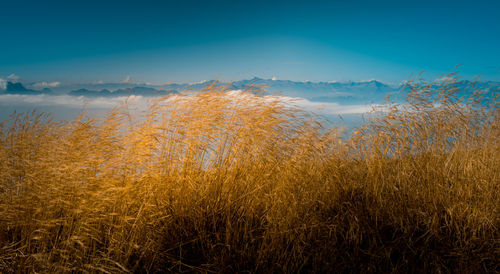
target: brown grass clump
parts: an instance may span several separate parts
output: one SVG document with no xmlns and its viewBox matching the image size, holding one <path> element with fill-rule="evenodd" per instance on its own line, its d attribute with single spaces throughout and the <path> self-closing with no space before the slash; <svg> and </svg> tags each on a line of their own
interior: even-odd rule
<svg viewBox="0 0 500 274">
<path fill-rule="evenodd" d="M 83 114 L 72 121 L 56 122 L 37 114 L 15 115 L 3 124 L 0 133 L 0 272 L 243 272 L 495 272 L 500 270 L 500 117 L 496 90 L 471 98 L 458 98 L 452 85 L 437 86 L 414 81 L 408 84 L 407 102 L 403 104 L 388 103 L 369 121 L 347 137 L 340 128 L 326 129 L 313 117 L 284 103 L 277 96 L 260 96 L 247 92 L 229 92 L 222 87 L 211 86 L 202 92 L 167 96 L 154 100 L 142 118 L 132 117 L 125 106 L 111 111 L 101 120 Z"/>
</svg>

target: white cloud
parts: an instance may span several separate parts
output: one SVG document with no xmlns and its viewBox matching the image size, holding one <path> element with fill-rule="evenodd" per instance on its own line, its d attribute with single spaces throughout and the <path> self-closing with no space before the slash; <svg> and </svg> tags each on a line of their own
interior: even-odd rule
<svg viewBox="0 0 500 274">
<path fill-rule="evenodd" d="M 131 76 L 129 75 L 125 76 L 127 77 L 121 82 L 126 83 L 131 83 L 132 81 Z"/>
<path fill-rule="evenodd" d="M 11 75 L 7 76 L 7 80 L 17 82 L 20 78 L 21 77 L 15 74 L 9 74 Z"/>
<path fill-rule="evenodd" d="M 49 95 L 45 94 L 35 95 L 5 94 L 0 95 L 0 105 L 5 105 L 14 106 L 18 105 L 27 106 L 33 105 L 34 107 L 39 106 L 60 106 L 74 108 L 82 108 L 85 104 L 88 109 L 110 109 L 119 105 L 126 101 L 135 104 L 146 106 L 149 99 L 141 96 L 128 96 L 107 98 L 101 97 L 91 97 L 64 95 Z"/>
<path fill-rule="evenodd" d="M 373 105 L 366 105 L 362 104 L 352 105 L 341 105 L 336 102 L 318 102 L 310 101 L 304 98 L 298 97 L 293 97 L 279 96 L 285 101 L 290 102 L 290 104 L 309 111 L 324 115 L 350 114 L 355 114 L 366 113 L 373 109 Z"/>
<path fill-rule="evenodd" d="M 447 76 L 442 76 L 444 77 L 437 78 L 436 81 L 439 82 L 449 82 L 454 80 L 455 78 Z"/>
<path fill-rule="evenodd" d="M 1 78 L 0 79 L 0 90 L 5 90 L 6 88 L 7 81 L 5 79 Z"/>
<path fill-rule="evenodd" d="M 33 84 L 33 87 L 40 88 L 52 88 L 60 86 L 60 82 L 56 82 L 58 81 L 54 82 L 40 82 Z"/>
<path fill-rule="evenodd" d="M 208 82 L 208 80 L 201 80 L 201 81 L 190 83 L 188 84 L 190 85 L 203 84 Z M 171 82 L 165 82 L 165 84 L 169 83 Z"/>
</svg>

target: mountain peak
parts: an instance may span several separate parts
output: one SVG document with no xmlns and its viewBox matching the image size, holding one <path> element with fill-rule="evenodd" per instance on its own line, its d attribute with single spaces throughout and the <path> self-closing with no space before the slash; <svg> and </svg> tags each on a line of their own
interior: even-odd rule
<svg viewBox="0 0 500 274">
<path fill-rule="evenodd" d="M 27 89 L 19 82 L 9 82 L 11 81 L 7 82 L 6 89 L 7 92 L 22 92 L 31 91 L 33 90 Z"/>
</svg>

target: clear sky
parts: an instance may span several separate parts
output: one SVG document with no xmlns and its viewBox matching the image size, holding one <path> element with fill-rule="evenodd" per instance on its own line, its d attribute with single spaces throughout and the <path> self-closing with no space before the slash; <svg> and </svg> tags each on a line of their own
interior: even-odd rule
<svg viewBox="0 0 500 274">
<path fill-rule="evenodd" d="M 0 78 L 14 73 L 27 81 L 89 82 L 101 80 L 107 82 L 122 81 L 129 74 L 134 81 L 161 83 L 166 81 L 189 82 L 213 79 L 221 73 L 221 80 L 237 80 L 255 77 L 316 81 L 377 79 L 395 83 L 409 78 L 409 74 L 425 70 L 430 77 L 453 71 L 456 64 L 462 64 L 461 70 L 464 77 L 482 74 L 482 80 L 500 80 L 500 0 L 453 1 L 373 1 L 359 0 L 329 1 L 238 1 L 146 0 L 52 1 L 0 0 Z"/>
</svg>

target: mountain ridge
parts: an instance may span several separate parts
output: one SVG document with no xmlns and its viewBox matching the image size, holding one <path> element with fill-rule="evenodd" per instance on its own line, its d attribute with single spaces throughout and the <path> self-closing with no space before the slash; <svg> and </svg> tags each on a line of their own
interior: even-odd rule
<svg viewBox="0 0 500 274">
<path fill-rule="evenodd" d="M 159 85 L 154 85 L 127 83 L 112 83 L 82 84 L 76 85 L 77 88 L 61 93 L 74 96 L 105 97 L 128 96 L 132 95 L 141 96 L 154 96 L 187 91 L 198 91 L 211 85 L 220 86 L 225 86 L 229 89 L 236 90 L 244 90 L 256 92 L 263 92 L 263 94 L 279 94 L 283 96 L 304 98 L 311 101 L 348 103 L 363 101 L 380 101 L 388 95 L 398 92 L 405 88 L 405 83 L 397 85 L 391 85 L 378 80 L 335 82 L 322 82 L 267 79 L 255 77 L 253 78 L 230 82 L 224 82 L 216 80 L 205 81 L 197 83 L 174 83 Z M 500 82 L 488 81 L 475 81 L 462 80 L 446 84 L 459 88 L 459 95 L 471 94 L 475 90 L 500 89 Z M 9 94 L 53 94 L 50 89 L 36 90 L 27 88 L 21 83 L 7 82 L 6 90 L 0 93 Z"/>
</svg>

